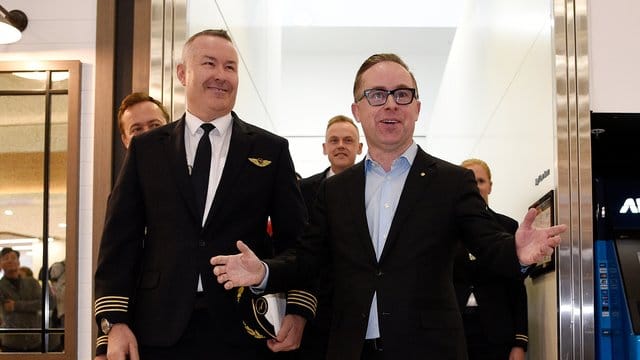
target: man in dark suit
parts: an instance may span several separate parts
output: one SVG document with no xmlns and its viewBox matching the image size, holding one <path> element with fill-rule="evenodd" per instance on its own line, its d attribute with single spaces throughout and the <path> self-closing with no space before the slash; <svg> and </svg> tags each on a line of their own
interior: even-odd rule
<svg viewBox="0 0 640 360">
<path fill-rule="evenodd" d="M 525 360 L 528 341 L 528 326 L 527 295 L 523 279 L 506 278 L 491 272 L 488 265 L 460 245 L 454 265 L 454 282 L 459 306 L 461 310 L 470 360 Z M 462 162 L 461 166 L 473 171 L 480 194 L 487 205 L 492 188 L 491 171 L 484 161 L 477 159 L 469 159 Z M 497 213 L 488 207 L 488 211 L 507 233 L 515 234 L 519 224 L 512 218 Z"/>
<path fill-rule="evenodd" d="M 330 163 L 330 167 L 319 173 L 300 181 L 300 188 L 307 208 L 310 213 L 320 185 L 325 179 L 338 174 L 352 166 L 355 162 L 357 155 L 361 154 L 363 145 L 360 140 L 358 127 L 351 118 L 343 115 L 338 115 L 333 117 L 328 121 L 325 136 L 325 141 L 322 145 L 323 151 Z M 319 276 L 314 287 L 314 292 L 318 300 L 318 306 L 315 318 L 308 322 L 305 329 L 300 349 L 296 352 L 297 358 L 303 360 L 325 360 L 331 317 L 331 306 L 332 282 L 329 272 L 324 271 Z"/>
<path fill-rule="evenodd" d="M 362 126 L 369 149 L 365 160 L 322 183 L 308 226 L 293 256 L 283 256 L 262 262 L 241 240 L 237 244 L 240 254 L 215 257 L 211 259 L 217 279 L 227 289 L 248 284 L 270 292 L 285 289 L 313 278 L 320 268 L 329 267 L 335 277 L 331 331 L 327 353 L 327 359 L 467 359 L 462 323 L 452 280 L 454 254 L 460 240 L 480 258 L 487 259 L 493 271 L 515 278 L 520 276 L 523 265 L 532 264 L 551 252 L 560 241 L 560 233 L 567 229 L 564 225 L 541 229 L 531 227 L 536 215 L 535 210 L 528 212 L 515 237 L 505 232 L 493 221 L 479 192 L 472 172 L 429 155 L 419 148 L 412 138 L 420 107 L 415 79 L 405 63 L 395 54 L 376 54 L 366 60 L 357 73 L 353 91 L 352 113 Z"/>
<path fill-rule="evenodd" d="M 162 104 L 156 99 L 145 93 L 139 92 L 135 92 L 126 96 L 121 103 L 118 112 L 118 124 L 123 145 L 127 149 L 133 136 L 143 133 L 166 124 L 170 122 L 170 116 Z"/>
<path fill-rule="evenodd" d="M 106 354 L 109 359 L 210 359 L 213 353 L 217 359 L 260 359 L 268 355 L 265 343 L 257 341 L 246 334 L 235 294 L 227 293 L 213 278 L 208 260 L 211 256 L 232 252 L 237 239 L 245 240 L 264 257 L 270 257 L 274 242 L 291 243 L 300 236 L 305 220 L 306 211 L 298 187 L 286 140 L 243 121 L 233 112 L 238 84 L 238 56 L 229 36 L 222 30 L 206 30 L 192 36 L 185 44 L 177 76 L 186 89 L 186 114 L 177 121 L 132 138 L 120 175 L 110 196 L 95 278 L 95 317 L 100 328 L 97 355 Z M 307 315 L 315 310 L 313 296 L 297 294 L 296 304 L 287 304 L 287 313 L 277 340 L 269 340 L 268 347 L 275 351 L 292 349 L 298 346 Z M 268 216 L 274 225 L 272 239 L 265 233 Z"/>
<path fill-rule="evenodd" d="M 359 131 L 356 125 L 352 119 L 343 115 L 337 115 L 328 120 L 325 136 L 325 141 L 322 145 L 323 150 L 323 154 L 327 156 L 330 166 L 323 171 L 300 181 L 300 188 L 308 210 L 310 211 L 321 182 L 334 175 L 338 174 L 352 166 L 355 162 L 356 156 L 361 154 L 363 145 L 359 139 Z"/>
</svg>

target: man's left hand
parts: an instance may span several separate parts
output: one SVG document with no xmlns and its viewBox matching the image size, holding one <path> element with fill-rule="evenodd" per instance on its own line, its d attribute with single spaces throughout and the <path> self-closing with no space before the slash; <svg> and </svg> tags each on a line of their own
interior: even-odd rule
<svg viewBox="0 0 640 360">
<path fill-rule="evenodd" d="M 542 261 L 544 257 L 553 254 L 554 248 L 561 242 L 560 234 L 567 230 L 567 226 L 562 224 L 546 228 L 537 228 L 533 227 L 533 223 L 537 215 L 537 210 L 533 208 L 527 212 L 523 221 L 517 230 L 515 235 L 516 249 L 518 258 L 521 264 L 527 266 Z"/>
<path fill-rule="evenodd" d="M 298 315 L 288 314 L 283 318 L 281 327 L 275 339 L 271 339 L 267 341 L 267 345 L 271 351 L 275 352 L 296 350 L 300 346 L 305 325 L 307 320 L 303 317 Z"/>
</svg>

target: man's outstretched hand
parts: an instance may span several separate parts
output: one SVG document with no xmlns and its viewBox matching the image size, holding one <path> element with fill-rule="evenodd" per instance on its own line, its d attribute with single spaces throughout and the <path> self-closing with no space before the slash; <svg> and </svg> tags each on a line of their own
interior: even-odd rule
<svg viewBox="0 0 640 360">
<path fill-rule="evenodd" d="M 567 230 L 567 226 L 562 224 L 546 228 L 537 228 L 533 227 L 533 223 L 537 215 L 537 210 L 533 208 L 527 212 L 523 221 L 520 225 L 515 234 L 516 250 L 519 261 L 523 265 L 530 265 L 542 261 L 544 257 L 552 254 L 554 249 L 561 242 L 560 234 Z"/>
<path fill-rule="evenodd" d="M 214 267 L 213 272 L 217 279 L 218 283 L 223 284 L 224 288 L 229 290 L 235 287 L 244 286 L 255 286 L 260 284 L 264 279 L 266 272 L 265 266 L 249 247 L 239 240 L 236 244 L 240 253 L 235 255 L 224 255 L 212 257 L 210 262 Z"/>
</svg>

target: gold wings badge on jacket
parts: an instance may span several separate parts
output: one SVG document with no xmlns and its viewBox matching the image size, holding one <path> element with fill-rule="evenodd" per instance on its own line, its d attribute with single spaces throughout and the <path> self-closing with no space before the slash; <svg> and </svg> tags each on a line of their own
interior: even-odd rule
<svg viewBox="0 0 640 360">
<path fill-rule="evenodd" d="M 260 158 L 248 158 L 249 161 L 255 165 L 259 167 L 265 167 L 271 164 L 271 161 L 269 160 L 264 159 Z"/>
</svg>

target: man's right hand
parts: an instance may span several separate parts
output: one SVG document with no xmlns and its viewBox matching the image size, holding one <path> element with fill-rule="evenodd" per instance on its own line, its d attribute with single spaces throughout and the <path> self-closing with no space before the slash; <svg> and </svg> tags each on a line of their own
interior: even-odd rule
<svg viewBox="0 0 640 360">
<path fill-rule="evenodd" d="M 127 360 L 125 359 L 134 360 L 139 360 L 138 345 L 134 334 L 126 324 L 120 323 L 114 324 L 109 333 L 108 338 L 107 355 L 97 356 L 95 360 Z"/>
<path fill-rule="evenodd" d="M 225 289 L 229 290 L 235 287 L 244 286 L 255 286 L 260 284 L 263 280 L 266 274 L 266 270 L 264 265 L 248 246 L 241 241 L 237 241 L 236 245 L 240 253 L 235 255 L 220 256 L 212 257 L 210 262 L 214 267 L 213 272 L 220 284 L 223 284 Z"/>
</svg>

